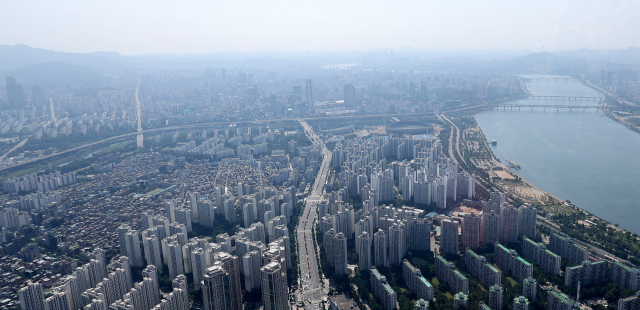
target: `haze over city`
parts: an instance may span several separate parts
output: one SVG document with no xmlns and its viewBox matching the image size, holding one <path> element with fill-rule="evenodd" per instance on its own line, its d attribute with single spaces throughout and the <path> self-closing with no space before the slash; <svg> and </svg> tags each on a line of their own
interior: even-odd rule
<svg viewBox="0 0 640 310">
<path fill-rule="evenodd" d="M 54 1 L 4 1 L 0 13 L 0 28 L 7 30 L 0 37 L 0 44 L 24 44 L 34 47 L 67 52 L 115 51 L 125 55 L 156 54 L 203 54 L 225 51 L 239 52 L 260 51 L 356 50 L 410 47 L 429 50 L 527 50 L 532 52 L 582 49 L 621 49 L 640 45 L 640 36 L 627 30 L 640 28 L 637 14 L 640 10 L 640 3 L 636 1 L 406 1 L 393 2 L 381 1 L 192 1 L 186 3 L 171 1 L 123 1 L 93 2 L 70 0 Z"/>
<path fill-rule="evenodd" d="M 640 1 L 253 1 L 0 1 L 0 310 L 477 310 L 640 310 L 640 207 L 636 193 L 640 192 L 640 35 Z"/>
</svg>

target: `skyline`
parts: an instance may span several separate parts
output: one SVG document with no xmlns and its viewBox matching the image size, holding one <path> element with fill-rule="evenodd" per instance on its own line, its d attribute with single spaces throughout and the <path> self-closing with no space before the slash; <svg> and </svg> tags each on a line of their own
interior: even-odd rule
<svg viewBox="0 0 640 310">
<path fill-rule="evenodd" d="M 59 51 L 82 53 L 101 51 L 114 51 L 124 55 L 162 54 L 169 55 L 195 55 L 221 52 L 328 51 L 347 51 L 411 47 L 419 50 L 440 51 L 464 50 L 468 51 L 525 50 L 533 52 L 586 49 L 622 49 L 640 45 L 640 38 L 631 31 L 640 27 L 640 22 L 634 18 L 640 10 L 640 1 L 589 2 L 567 1 L 560 3 L 549 1 L 526 4 L 496 1 L 478 3 L 471 1 L 459 1 L 455 3 L 426 3 L 414 1 L 405 1 L 390 9 L 385 3 L 356 1 L 345 3 L 334 1 L 315 1 L 302 4 L 291 1 L 272 3 L 249 1 L 241 3 L 209 3 L 194 1 L 190 5 L 143 1 L 132 3 L 121 1 L 106 3 L 86 3 L 74 0 L 66 0 L 61 3 L 37 2 L 37 5 L 18 2 L 4 3 L 5 9 L 0 14 L 0 26 L 11 30 L 0 36 L 0 45 L 26 44 L 33 47 Z M 28 10 L 29 14 L 17 14 Z"/>
</svg>

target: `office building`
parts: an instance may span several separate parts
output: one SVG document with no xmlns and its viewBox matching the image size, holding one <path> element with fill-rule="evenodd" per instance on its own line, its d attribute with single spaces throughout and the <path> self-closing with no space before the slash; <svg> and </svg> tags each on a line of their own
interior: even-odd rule
<svg viewBox="0 0 640 310">
<path fill-rule="evenodd" d="M 310 107 L 313 108 L 314 106 L 314 101 L 313 80 L 309 79 L 306 79 L 305 82 L 305 98 Z"/>
</svg>

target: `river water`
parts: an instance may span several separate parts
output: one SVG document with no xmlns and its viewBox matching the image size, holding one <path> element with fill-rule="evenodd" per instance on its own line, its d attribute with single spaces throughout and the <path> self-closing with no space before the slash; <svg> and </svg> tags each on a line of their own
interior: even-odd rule
<svg viewBox="0 0 640 310">
<path fill-rule="evenodd" d="M 638 197 L 640 193 L 640 135 L 593 109 L 563 110 L 535 108 L 523 108 L 519 111 L 507 109 L 482 112 L 474 117 L 488 140 L 497 140 L 497 145 L 492 147 L 494 154 L 504 163 L 506 159 L 513 160 L 523 168 L 515 172 L 524 179 L 562 199 L 569 200 L 577 206 L 613 223 L 618 223 L 621 228 L 640 234 L 640 203 Z M 534 95 L 549 96 L 563 96 L 603 97 L 594 90 L 577 81 L 528 82 L 528 88 Z M 530 104 L 597 105 L 598 101 L 519 99 L 508 103 L 517 104 Z"/>
</svg>

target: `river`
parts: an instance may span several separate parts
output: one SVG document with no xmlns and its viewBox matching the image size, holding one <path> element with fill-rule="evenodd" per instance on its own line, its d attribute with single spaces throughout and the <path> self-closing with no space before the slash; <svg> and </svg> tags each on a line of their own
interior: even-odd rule
<svg viewBox="0 0 640 310">
<path fill-rule="evenodd" d="M 569 200 L 577 206 L 634 233 L 640 233 L 640 227 L 637 223 L 640 218 L 640 203 L 636 195 L 640 193 L 640 162 L 637 157 L 640 150 L 640 135 L 593 109 L 571 111 L 567 110 L 523 108 L 519 110 L 494 110 L 482 112 L 474 117 L 488 140 L 497 140 L 497 145 L 492 147 L 494 154 L 505 163 L 505 159 L 513 160 L 523 168 L 515 172 L 524 179 L 562 199 Z M 547 82 L 528 82 L 528 88 L 534 95 L 549 96 L 581 96 L 585 97 L 602 96 L 592 89 L 577 81 L 551 81 Z M 593 105 L 599 103 L 592 101 L 520 99 L 508 103 L 519 104 L 544 104 Z"/>
</svg>

